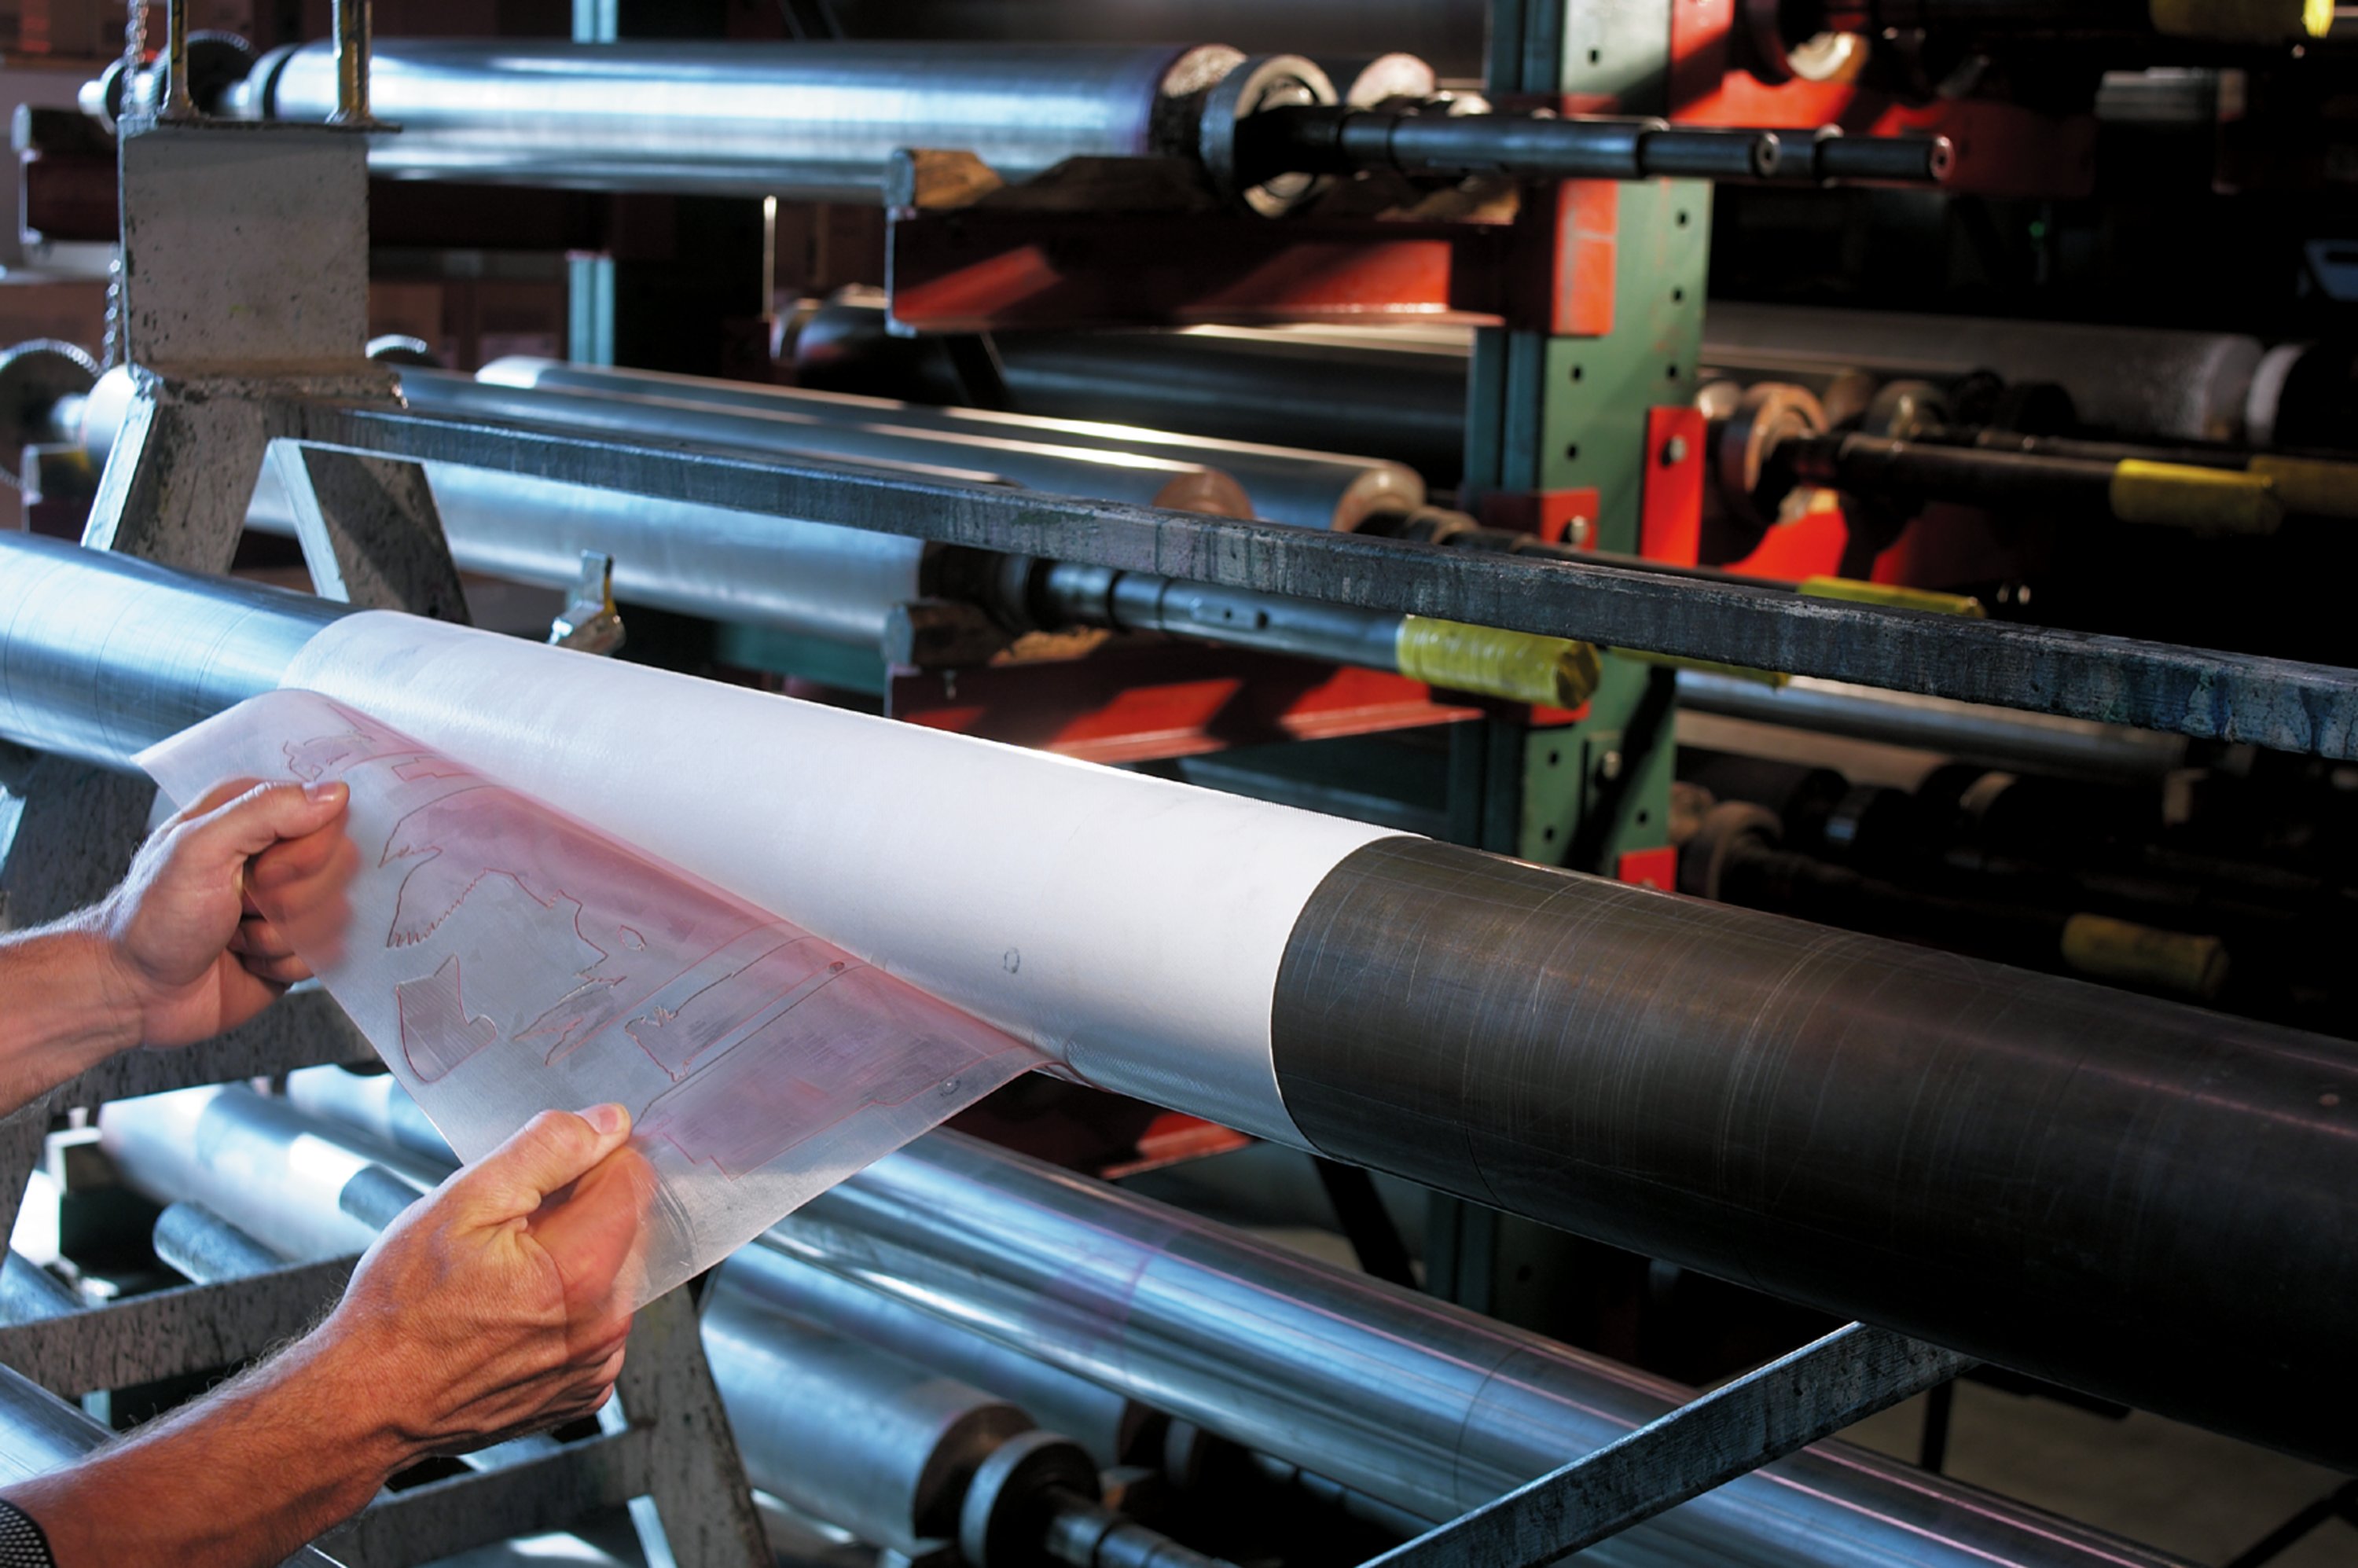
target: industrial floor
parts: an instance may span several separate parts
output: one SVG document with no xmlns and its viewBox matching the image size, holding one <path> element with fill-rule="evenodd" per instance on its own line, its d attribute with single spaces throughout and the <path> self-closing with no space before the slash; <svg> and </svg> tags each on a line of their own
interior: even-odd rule
<svg viewBox="0 0 2358 1568">
<path fill-rule="evenodd" d="M 2141 1412 L 2116 1421 L 2063 1405 L 1967 1383 L 1957 1390 L 1946 1470 L 1960 1479 L 2097 1526 L 2204 1564 L 2223 1564 L 2245 1551 L 2298 1511 L 2333 1491 L 2345 1479 L 2320 1467 Z M 2358 1527 L 2331 1520 L 2273 1560 L 2270 1568 L 2351 1568 L 2358 1563 Z M 1920 1399 L 1869 1419 L 1844 1434 L 1852 1442 L 1907 1458 L 1917 1454 L 1923 1420 Z"/>
</svg>

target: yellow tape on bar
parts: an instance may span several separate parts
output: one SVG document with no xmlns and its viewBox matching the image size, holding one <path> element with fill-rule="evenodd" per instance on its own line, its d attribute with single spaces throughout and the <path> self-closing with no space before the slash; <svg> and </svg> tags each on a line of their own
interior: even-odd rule
<svg viewBox="0 0 2358 1568">
<path fill-rule="evenodd" d="M 2208 534 L 2273 534 L 2281 524 L 2283 510 L 2267 478 L 2250 473 L 2133 460 L 2117 464 L 2109 485 L 2109 503 L 2114 515 L 2122 522 L 2173 527 Z"/>
<path fill-rule="evenodd" d="M 2276 43 L 2328 36 L 2334 16 L 2333 0 L 2149 0 L 2148 16 L 2156 30 L 2167 36 L 2219 41 Z"/>
<path fill-rule="evenodd" d="M 1829 576 L 1804 579 L 1796 586 L 1801 596 L 1840 600 L 1970 618 L 1986 618 L 1986 609 L 1974 597 Z"/>
<path fill-rule="evenodd" d="M 2061 953 L 2068 967 L 2081 974 L 2206 1000 L 2214 998 L 2224 985 L 2229 968 L 2229 956 L 2219 937 L 2166 931 L 2122 920 L 2083 913 L 2069 917 L 2061 933 Z"/>
<path fill-rule="evenodd" d="M 2344 519 L 2358 518 L 2358 463 L 2324 460 L 2255 455 L 2247 464 L 2247 473 L 2268 481 L 2276 499 L 2286 513 Z"/>
<path fill-rule="evenodd" d="M 1601 665 L 1596 648 L 1585 643 L 1411 615 L 1403 617 L 1397 643 L 1399 671 L 1401 675 L 1442 687 L 1540 705 L 1573 708 L 1587 701 L 1601 679 Z"/>
</svg>

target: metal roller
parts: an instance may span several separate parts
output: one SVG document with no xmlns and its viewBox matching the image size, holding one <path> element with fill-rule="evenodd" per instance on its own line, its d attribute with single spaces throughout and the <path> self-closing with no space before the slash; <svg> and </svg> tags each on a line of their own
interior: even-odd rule
<svg viewBox="0 0 2358 1568">
<path fill-rule="evenodd" d="M 952 470 L 1047 492 L 1233 516 L 1251 515 L 1249 497 L 1231 476 L 1215 466 L 1155 455 L 1040 443 L 986 434 L 902 428 L 881 421 L 855 423 L 819 417 L 788 406 L 730 407 L 670 396 L 600 395 L 500 385 L 449 373 L 408 367 L 401 375 L 404 399 L 421 411 L 562 427 L 569 430 L 663 438 L 765 453 L 806 455 Z"/>
<path fill-rule="evenodd" d="M 1746 677 L 1691 669 L 1677 672 L 1679 704 L 1700 712 L 1973 759 L 1998 766 L 2110 781 L 2154 784 L 2187 763 L 2190 751 L 2186 738 L 2178 736 L 1992 708 L 1801 677 L 1779 687 Z"/>
<path fill-rule="evenodd" d="M 1372 512 L 1411 510 L 1425 502 L 1425 485 L 1412 469 L 1397 461 L 1184 434 L 1089 419 L 1059 419 L 968 407 L 935 407 L 881 398 L 514 356 L 495 361 L 477 373 L 481 383 L 527 389 L 653 397 L 704 406 L 777 413 L 852 427 L 880 427 L 1157 457 L 1211 465 L 1238 481 L 1249 497 L 1253 516 L 1316 528 L 1351 528 Z"/>
<path fill-rule="evenodd" d="M 960 1505 L 979 1466 L 996 1448 L 1036 1424 L 1024 1411 L 969 1386 L 809 1324 L 731 1291 L 725 1281 L 713 1294 L 703 1315 L 702 1339 L 752 1483 L 806 1514 L 837 1524 L 864 1541 L 906 1552 L 957 1532 Z"/>
<path fill-rule="evenodd" d="M 1414 1292 L 1388 1285 L 955 1133 L 936 1132 L 813 1202 L 759 1242 L 1169 1411 L 1210 1431 L 1435 1523 L 1649 1422 L 1688 1390 Z M 1839 1443 L 1824 1443 L 1688 1504 L 1591 1552 L 1601 1563 L 1957 1568 L 2157 1565 L 2169 1560 Z"/>
<path fill-rule="evenodd" d="M 963 1379 L 964 1368 L 933 1358 L 945 1335 L 987 1341 L 1008 1357 L 1168 1411 L 1425 1522 L 1438 1522 L 1650 1420 L 1688 1390 L 1425 1296 L 1323 1264 L 1228 1227 L 950 1132 L 935 1132 L 849 1179 L 722 1266 L 720 1300 L 787 1308 L 871 1296 L 883 1311 L 937 1325 L 937 1333 L 889 1347 Z M 1603 1564 L 1674 1568 L 1703 1563 L 1756 1568 L 2174 1568 L 2174 1561 L 1837 1442 L 1821 1444 L 1642 1527 L 1594 1553 Z M 335 1120 L 300 1115 L 219 1119 L 204 1158 L 254 1169 L 281 1162 L 294 1139 L 364 1151 L 373 1141 Z M 278 1200 L 241 1187 L 226 1213 L 249 1226 L 265 1224 Z M 122 1134 L 146 1141 L 180 1135 L 153 1120 Z M 331 1201 L 335 1176 L 306 1174 L 317 1202 Z"/>
<path fill-rule="evenodd" d="M 764 195 L 804 200 L 877 200 L 892 155 L 906 147 L 968 151 L 1011 181 L 1027 178 L 1073 157 L 1134 157 L 1191 149 L 1204 94 L 1244 62 L 1241 52 L 1220 46 L 867 43 L 782 44 L 634 41 L 628 45 L 376 38 L 370 85 L 374 112 L 404 128 L 373 143 L 371 169 L 382 177 Z M 250 119 L 325 120 L 336 107 L 335 55 L 323 42 L 274 51 L 221 102 L 221 113 Z"/>
<path fill-rule="evenodd" d="M 893 609 L 926 596 L 927 564 L 938 550 L 912 538 L 648 498 L 441 463 L 427 463 L 427 469 L 454 559 L 465 569 L 520 582 L 563 588 L 578 579 L 584 550 L 604 553 L 614 562 L 614 590 L 625 603 L 755 625 L 874 650 L 882 644 Z M 247 513 L 247 526 L 288 537 L 297 532 L 292 504 L 274 469 L 263 470 Z"/>
<path fill-rule="evenodd" d="M 392 1173 L 411 1186 L 411 1196 L 438 1184 L 450 1167 L 345 1131 L 323 1138 L 313 1122 L 282 1100 L 259 1096 L 240 1086 L 211 1086 L 111 1103 L 100 1112 L 102 1144 L 127 1184 L 161 1203 L 193 1202 L 285 1257 L 305 1260 L 357 1253 L 373 1242 L 383 1218 L 356 1217 L 341 1201 L 344 1189 L 357 1180 L 373 1184 L 369 1172 Z"/>
<path fill-rule="evenodd" d="M 2236 334 L 1765 305 L 1719 299 L 1706 310 L 1702 362 L 1747 379 L 1823 380 L 1854 369 L 1885 379 L 1956 380 L 1986 370 L 2015 384 L 2056 384 L 2070 392 L 2078 418 L 2093 427 L 2165 440 L 2320 443 L 2335 439 L 2331 415 L 2345 377 L 2332 353 Z M 1325 327 L 1314 329 L 1201 328 L 1174 332 L 1004 334 L 996 339 L 1012 408 L 1058 417 L 1106 417 L 1160 428 L 1377 453 L 1411 464 L 1437 490 L 1454 486 L 1462 459 L 1469 331 Z M 813 386 L 942 403 L 973 400 L 939 343 L 889 336 L 880 297 L 850 289 L 815 308 L 798 328 L 793 349 L 797 378 Z"/>
<path fill-rule="evenodd" d="M 2358 1254 L 2325 1242 L 2358 1227 L 2358 1052 L 2318 1036 L 1413 839 L 1378 838 L 1322 863 L 1311 892 L 1252 935 L 1249 961 L 1274 977 L 1229 992 L 1238 1018 L 1144 1052 L 1097 1035 L 1080 1066 L 1097 1083 L 1200 1114 L 1212 1110 L 1314 1150 L 1801 1302 L 1936 1341 L 1992 1362 L 2337 1465 L 2358 1460 L 2358 1442 L 2338 1411 L 2358 1395 L 2358 1369 L 2344 1353 Z M 44 541 L 0 542 L 0 555 L 38 557 L 50 570 L 0 570 L 0 669 L 16 666 L 19 627 L 38 660 L 64 659 L 69 678 L 0 689 L 0 737 L 65 731 L 147 742 L 142 724 L 237 695 L 216 664 L 261 675 L 250 650 L 225 648 L 206 582 L 143 571 L 147 595 L 120 593 L 121 565 Z M 343 700 L 400 712 L 423 697 L 362 664 L 331 672 Z M 438 632 L 476 650 L 444 674 L 564 655 Z M 1166 951 L 1124 949 L 1140 987 L 1177 987 Z M 412 635 L 384 614 L 312 650 Z M 960 751 L 972 743 L 883 726 L 880 746 Z M 142 616 L 134 636 L 80 612 L 91 600 L 129 610 Z M 1248 813 L 1227 832 L 1302 835 L 1306 826 Z M 584 682 L 661 678 L 602 665 Z M 81 709 L 78 726 L 49 709 L 59 694 Z"/>
<path fill-rule="evenodd" d="M 1159 157 L 1193 163 L 1210 190 L 1263 214 L 1283 213 L 1318 193 L 1327 174 L 1394 168 L 1449 178 L 1489 173 L 1526 178 L 1699 177 L 1756 181 L 1777 174 L 1781 141 L 1773 129 L 1673 127 L 1653 120 L 1450 113 L 1466 105 L 1442 99 L 1372 141 L 1364 124 L 1340 138 L 1319 115 L 1338 101 L 1325 71 L 1297 54 L 1246 55 L 1233 48 L 889 42 L 527 44 L 515 41 L 390 39 L 378 42 L 367 82 L 345 91 L 403 128 L 372 143 L 371 168 L 382 177 L 774 196 L 812 200 L 873 199 L 886 193 L 903 149 L 963 150 L 1017 182 L 1074 157 Z M 334 117 L 340 99 L 335 50 L 318 43 L 276 49 L 202 105 L 232 118 L 310 122 Z M 119 114 L 126 93 L 150 103 L 157 86 L 153 70 L 127 82 L 119 66 L 87 87 L 83 105 L 103 119 Z M 1937 183 L 1945 163 L 1920 177 Z M 1390 120 L 1388 109 L 1353 114 Z"/>
<path fill-rule="evenodd" d="M 994 339 L 1011 406 L 1027 416 L 1102 421 L 1250 442 L 1270 438 L 1307 448 L 1377 453 L 1412 467 L 1436 489 L 1454 485 L 1462 461 L 1466 422 L 1466 333 L 1430 331 L 1336 333 L 1216 328 L 1173 332 L 1011 332 Z M 941 404 L 970 403 L 978 398 L 938 339 L 895 338 L 888 332 L 882 295 L 849 288 L 810 310 L 796 328 L 792 351 L 795 376 L 805 385 Z"/>
<path fill-rule="evenodd" d="M 1162 1423 L 1153 1410 L 1137 1400 L 1058 1368 L 892 1296 L 873 1292 L 827 1270 L 811 1266 L 770 1248 L 752 1246 L 722 1264 L 717 1277 L 723 1290 L 926 1367 L 1003 1398 L 1082 1445 L 1101 1467 L 1142 1461 Z"/>
</svg>

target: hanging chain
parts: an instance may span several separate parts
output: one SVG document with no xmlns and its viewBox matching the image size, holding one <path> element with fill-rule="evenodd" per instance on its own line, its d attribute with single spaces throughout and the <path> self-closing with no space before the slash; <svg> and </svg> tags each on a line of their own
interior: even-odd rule
<svg viewBox="0 0 2358 1568">
<path fill-rule="evenodd" d="M 146 40 L 148 7 L 147 0 L 127 0 L 121 80 L 123 101 L 127 104 L 136 87 L 138 76 L 146 62 Z M 103 368 L 110 368 L 121 362 L 123 351 L 123 303 L 122 261 L 119 248 L 110 266 L 100 362 Z"/>
</svg>

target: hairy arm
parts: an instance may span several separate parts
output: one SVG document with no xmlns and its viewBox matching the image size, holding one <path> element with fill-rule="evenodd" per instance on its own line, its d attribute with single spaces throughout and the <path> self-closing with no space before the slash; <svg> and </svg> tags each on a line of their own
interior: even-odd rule
<svg viewBox="0 0 2358 1568">
<path fill-rule="evenodd" d="M 331 897 L 335 858 L 350 849 L 337 827 L 346 801 L 341 784 L 315 789 L 284 784 L 220 791 L 168 821 L 142 849 L 124 883 L 102 903 L 47 927 L 0 935 L 0 1114 L 14 1110 L 119 1051 L 141 1044 L 187 1044 L 243 1022 L 309 972 L 245 894 L 249 874 L 267 871 L 280 882 Z"/>
<path fill-rule="evenodd" d="M 363 1259 L 341 1304 L 320 1327 L 276 1357 L 111 1448 L 0 1493 L 44 1528 L 59 1568 L 168 1563 L 178 1568 L 266 1568 L 361 1509 L 395 1472 L 428 1454 L 463 1452 L 590 1413 L 605 1401 L 623 1360 L 637 1234 L 653 1190 L 653 1172 L 627 1143 L 629 1116 L 610 1105 L 581 1115 L 548 1112 L 395 1221 Z"/>
</svg>

